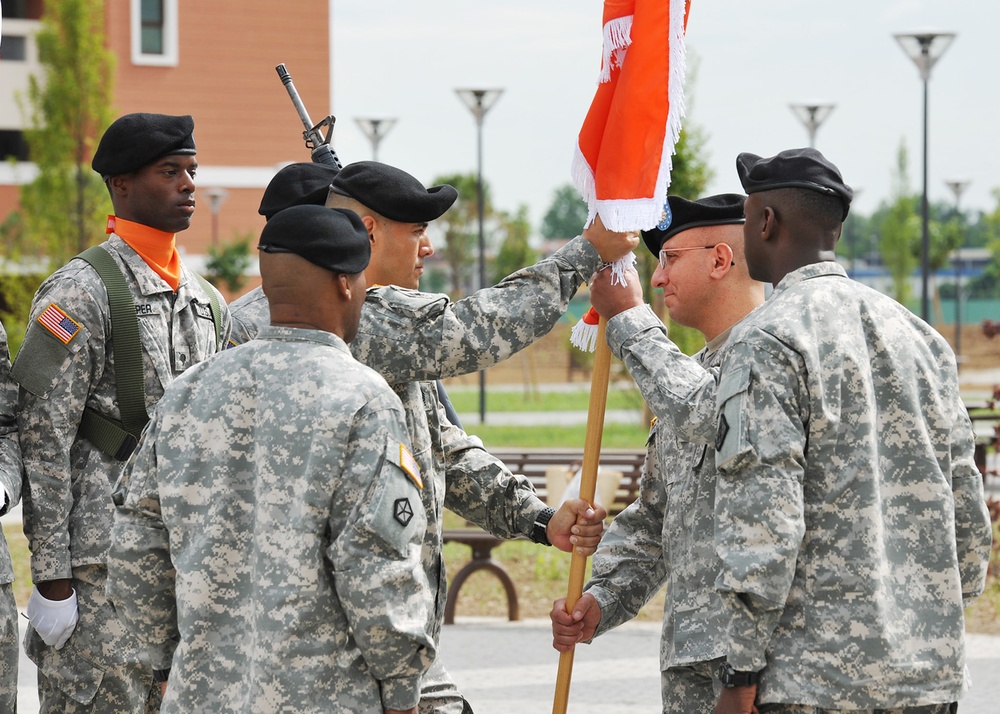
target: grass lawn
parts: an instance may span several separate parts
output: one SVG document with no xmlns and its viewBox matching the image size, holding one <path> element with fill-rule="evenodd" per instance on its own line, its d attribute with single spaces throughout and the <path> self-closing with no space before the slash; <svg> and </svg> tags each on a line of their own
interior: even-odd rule
<svg viewBox="0 0 1000 714">
<path fill-rule="evenodd" d="M 490 412 L 588 411 L 590 395 L 589 388 L 571 391 L 534 391 L 526 394 L 523 390 L 486 390 L 487 420 Z M 644 402 L 638 390 L 634 388 L 613 388 L 608 390 L 607 409 L 643 409 Z M 463 387 L 448 387 L 448 395 L 457 412 L 475 413 L 479 411 L 479 390 Z"/>
</svg>

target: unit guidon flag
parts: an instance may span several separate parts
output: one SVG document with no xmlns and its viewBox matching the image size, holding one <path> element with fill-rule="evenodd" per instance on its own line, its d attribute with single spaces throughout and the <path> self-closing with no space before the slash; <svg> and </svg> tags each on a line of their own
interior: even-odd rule
<svg viewBox="0 0 1000 714">
<path fill-rule="evenodd" d="M 683 87 L 686 63 L 685 34 L 690 0 L 605 0 L 603 14 L 603 58 L 598 88 L 580 132 L 572 168 L 573 182 L 589 205 L 588 225 L 599 212 L 605 227 L 620 232 L 653 228 L 659 221 L 666 199 L 674 148 L 680 132 L 684 106 Z"/>
</svg>

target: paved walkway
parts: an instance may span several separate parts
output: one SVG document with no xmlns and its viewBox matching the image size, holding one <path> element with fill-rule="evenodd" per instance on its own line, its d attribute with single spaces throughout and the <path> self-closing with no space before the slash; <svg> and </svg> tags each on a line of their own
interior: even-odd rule
<svg viewBox="0 0 1000 714">
<path fill-rule="evenodd" d="M 528 620 L 510 623 L 500 618 L 458 618 L 456 625 L 444 626 L 441 647 L 444 661 L 478 714 L 542 713 L 551 712 L 559 655 L 552 647 L 548 620 Z M 568 712 L 574 714 L 597 712 L 604 714 L 629 714 L 659 711 L 660 685 L 658 659 L 659 623 L 627 623 L 590 644 L 579 646 L 575 654 Z M 961 714 L 996 714 L 1000 697 L 1000 636 L 968 635 L 969 663 L 973 684 L 960 706 Z M 34 665 L 21 653 L 18 714 L 38 714 Z M 22 637 L 25 620 L 21 617 Z"/>
</svg>

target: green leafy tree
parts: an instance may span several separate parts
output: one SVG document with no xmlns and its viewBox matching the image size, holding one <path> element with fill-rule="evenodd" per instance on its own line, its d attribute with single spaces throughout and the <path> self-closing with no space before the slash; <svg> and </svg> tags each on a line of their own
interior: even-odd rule
<svg viewBox="0 0 1000 714">
<path fill-rule="evenodd" d="M 992 254 L 990 262 L 986 266 L 981 274 L 969 282 L 966 291 L 967 297 L 978 298 L 1000 298 L 1000 188 L 996 188 L 992 192 L 996 205 L 991 212 L 982 214 L 978 224 Z"/>
<path fill-rule="evenodd" d="M 208 249 L 209 259 L 206 264 L 206 278 L 215 286 L 223 285 L 231 292 L 238 292 L 246 283 L 245 273 L 252 260 L 250 252 L 250 248 L 253 238 L 252 233 L 246 232 L 237 235 L 233 241 L 219 245 L 211 245 Z"/>
<path fill-rule="evenodd" d="M 108 191 L 89 164 L 97 139 L 112 119 L 111 103 L 114 56 L 105 46 L 103 0 L 47 0 L 37 39 L 42 75 L 29 77 L 26 105 L 21 101 L 22 110 L 27 114 L 25 137 L 31 159 L 40 172 L 36 180 L 22 188 L 21 199 L 27 241 L 45 253 L 53 263 L 60 264 L 104 236 L 99 229 L 111 207 Z"/>
<path fill-rule="evenodd" d="M 899 302 L 905 305 L 910 298 L 910 277 L 918 262 L 917 257 L 919 253 L 921 225 L 917 213 L 918 198 L 909 191 L 907 168 L 908 158 L 905 144 L 901 143 L 897 153 L 897 164 L 893 179 L 893 186 L 891 198 L 885 208 L 879 229 L 880 238 L 879 247 L 883 262 L 892 278 L 893 288 L 893 297 Z"/>
<path fill-rule="evenodd" d="M 538 255 L 536 251 L 532 249 L 529 243 L 531 228 L 528 216 L 528 207 L 522 204 L 515 215 L 511 216 L 505 213 L 500 216 L 501 230 L 505 235 L 501 242 L 493 267 L 493 282 L 495 283 L 519 269 L 537 261 Z"/>
<path fill-rule="evenodd" d="M 449 268 L 452 297 L 457 298 L 464 294 L 468 286 L 478 284 L 473 278 L 478 259 L 478 199 L 476 174 L 452 174 L 435 178 L 433 184 L 449 184 L 457 189 L 459 196 L 453 207 L 433 224 L 444 232 L 443 254 Z M 488 183 L 484 183 L 484 241 L 488 242 L 491 229 L 494 216 Z"/>
<path fill-rule="evenodd" d="M 542 221 L 541 234 L 544 238 L 551 239 L 571 238 L 578 235 L 585 225 L 588 215 L 588 208 L 586 203 L 572 184 L 565 184 L 555 190 L 552 202 Z"/>
</svg>

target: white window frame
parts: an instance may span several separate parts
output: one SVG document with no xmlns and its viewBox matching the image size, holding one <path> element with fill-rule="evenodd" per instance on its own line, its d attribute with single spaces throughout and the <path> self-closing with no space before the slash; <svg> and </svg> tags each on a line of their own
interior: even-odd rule
<svg viewBox="0 0 1000 714">
<path fill-rule="evenodd" d="M 142 52 L 141 37 L 141 0 L 130 0 L 131 16 L 130 20 L 131 34 L 131 49 L 132 63 L 136 65 L 165 66 L 177 66 L 179 62 L 178 51 L 178 0 L 162 0 L 164 16 L 163 31 L 163 54 L 150 54 Z"/>
</svg>

